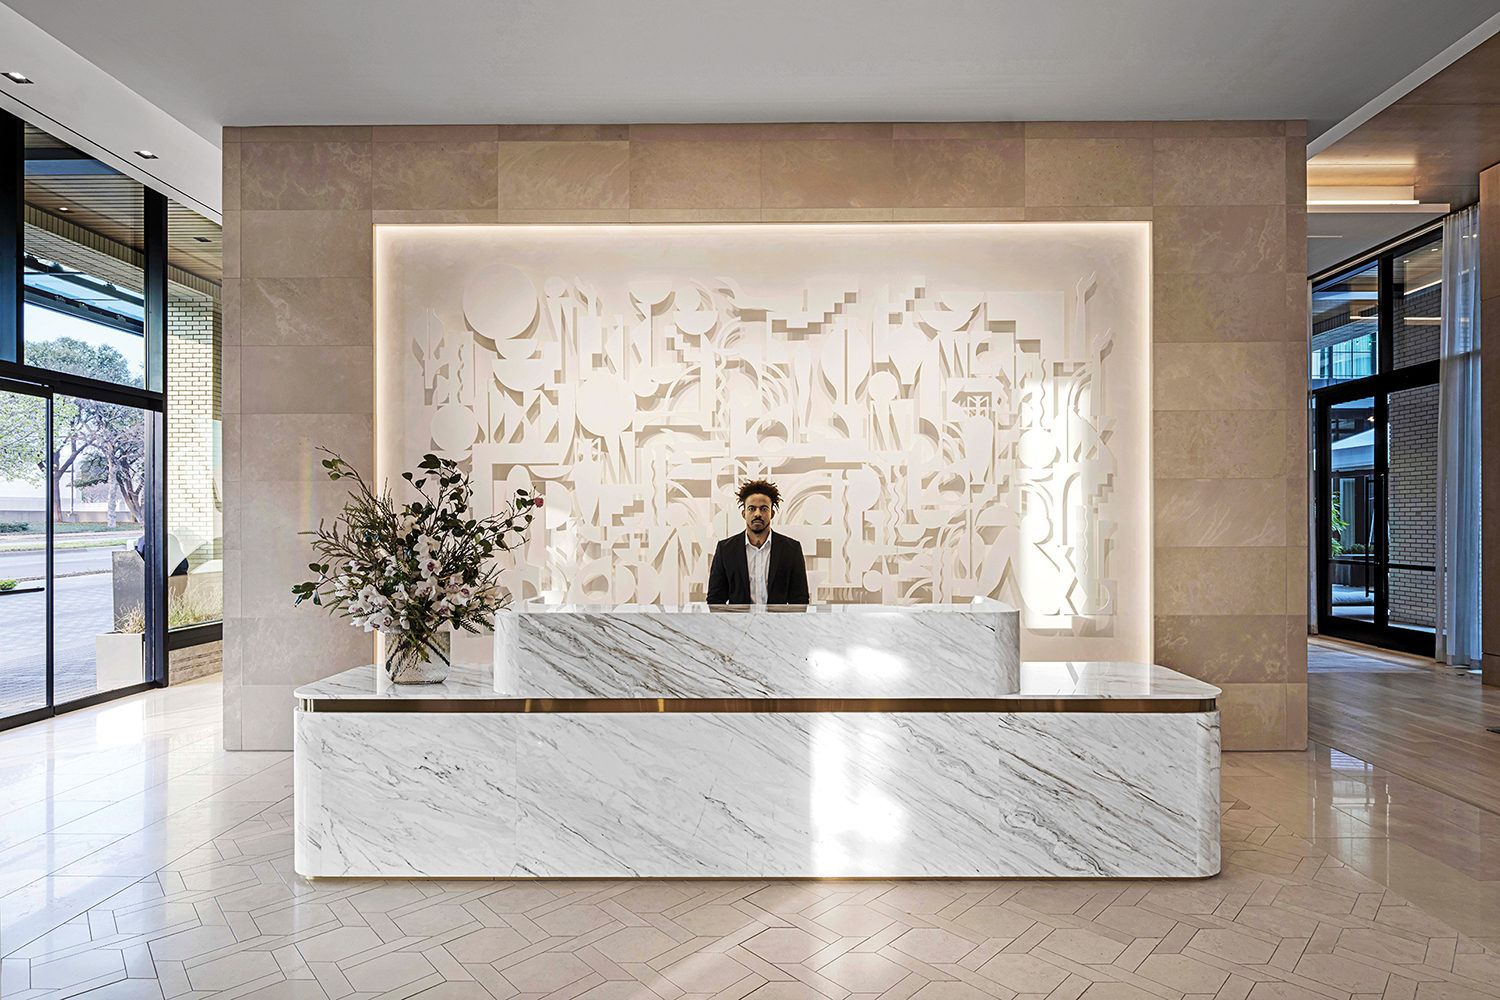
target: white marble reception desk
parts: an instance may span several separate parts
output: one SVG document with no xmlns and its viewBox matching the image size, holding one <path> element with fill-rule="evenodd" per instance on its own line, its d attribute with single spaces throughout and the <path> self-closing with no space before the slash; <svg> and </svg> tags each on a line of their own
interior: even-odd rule
<svg viewBox="0 0 1500 1000">
<path fill-rule="evenodd" d="M 621 610 L 619 623 L 604 608 L 514 616 L 532 631 L 512 639 L 496 627 L 503 665 L 458 665 L 444 685 L 392 686 L 375 666 L 357 668 L 296 690 L 296 871 L 307 876 L 484 877 L 838 877 L 843 876 L 1200 877 L 1219 869 L 1219 689 L 1163 668 L 1144 664 L 1018 663 L 1014 691 L 997 693 L 981 649 L 962 663 L 951 631 L 905 674 L 880 659 L 880 628 L 829 629 L 828 659 L 745 674 L 743 664 L 790 661 L 756 651 L 757 626 L 774 629 L 788 612 L 715 613 Z M 674 655 L 672 620 L 695 619 L 687 659 Z M 842 610 L 801 615 L 804 624 L 882 620 Z M 718 629 L 728 628 L 724 660 L 709 656 L 701 628 Z M 553 649 L 542 648 L 549 620 L 567 634 Z M 908 620 L 961 620 L 930 611 L 905 611 Z M 690 661 L 701 666 L 688 676 L 665 665 Z"/>
</svg>

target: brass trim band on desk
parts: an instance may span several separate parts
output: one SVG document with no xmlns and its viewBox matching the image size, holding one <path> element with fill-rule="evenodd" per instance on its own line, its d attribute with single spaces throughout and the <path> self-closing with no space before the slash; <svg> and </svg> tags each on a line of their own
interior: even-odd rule
<svg viewBox="0 0 1500 1000">
<path fill-rule="evenodd" d="M 468 699 L 299 698 L 301 711 L 320 713 L 431 713 L 464 714 L 706 713 L 723 714 L 754 713 L 1080 713 L 1171 714 L 1217 712 L 1216 699 L 1176 698 L 1169 699 L 1064 697 L 1060 698 L 765 698 L 703 699 L 692 698 Z"/>
</svg>

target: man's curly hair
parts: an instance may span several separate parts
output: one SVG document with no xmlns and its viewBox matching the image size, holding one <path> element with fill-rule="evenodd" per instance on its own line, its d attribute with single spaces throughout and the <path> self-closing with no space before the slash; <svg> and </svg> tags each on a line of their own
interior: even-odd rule
<svg viewBox="0 0 1500 1000">
<path fill-rule="evenodd" d="M 757 494 L 767 496 L 770 500 L 773 511 L 779 508 L 781 498 L 778 488 L 772 483 L 765 480 L 744 480 L 738 488 L 737 496 L 739 505 L 743 507 L 750 496 Z"/>
</svg>

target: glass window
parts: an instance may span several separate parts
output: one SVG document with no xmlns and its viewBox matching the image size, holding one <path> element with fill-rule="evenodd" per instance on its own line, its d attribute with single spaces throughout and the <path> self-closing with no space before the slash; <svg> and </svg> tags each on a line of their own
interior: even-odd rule
<svg viewBox="0 0 1500 1000">
<path fill-rule="evenodd" d="M 1377 372 L 1379 321 L 1378 313 L 1379 295 L 1378 265 L 1373 263 L 1366 268 L 1314 289 L 1311 307 L 1312 322 L 1309 385 L 1314 389 L 1334 383 L 1367 377 Z"/>
<path fill-rule="evenodd" d="M 1393 261 L 1392 358 L 1394 369 L 1439 359 L 1440 350 L 1441 297 L 1442 289 L 1442 243 L 1440 239 L 1415 250 L 1398 256 Z"/>
<path fill-rule="evenodd" d="M 24 360 L 27 365 L 128 385 L 144 385 L 144 191 L 140 183 L 41 130 L 27 124 L 25 131 L 24 288 L 23 326 Z"/>
<path fill-rule="evenodd" d="M 181 627 L 222 619 L 222 566 L 223 555 L 221 438 L 222 240 L 219 225 L 174 203 L 168 203 L 168 269 L 166 335 L 167 403 L 168 627 Z"/>
</svg>

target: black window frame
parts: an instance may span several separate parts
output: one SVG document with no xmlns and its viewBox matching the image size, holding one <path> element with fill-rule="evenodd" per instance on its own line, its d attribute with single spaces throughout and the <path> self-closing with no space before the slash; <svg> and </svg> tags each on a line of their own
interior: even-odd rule
<svg viewBox="0 0 1500 1000">
<path fill-rule="evenodd" d="M 149 486 L 143 529 L 146 539 L 144 614 L 146 619 L 144 677 L 141 683 L 59 704 L 54 701 L 53 638 L 54 614 L 52 513 L 47 517 L 45 570 L 47 578 L 46 706 L 0 719 L 1 731 L 166 685 L 169 647 L 168 639 L 166 580 L 166 433 L 167 197 L 143 184 L 145 325 L 145 386 L 126 386 L 25 364 L 24 322 L 24 197 L 25 120 L 0 108 L 0 389 L 39 396 L 47 400 L 47 432 L 50 453 L 52 399 L 59 394 L 141 408 L 147 415 Z"/>
<path fill-rule="evenodd" d="M 1314 510 L 1310 537 L 1315 587 L 1315 615 L 1318 633 L 1430 657 L 1435 653 L 1435 633 L 1388 624 L 1389 528 L 1387 523 L 1389 478 L 1388 433 L 1388 398 L 1391 394 L 1439 383 L 1441 364 L 1437 359 L 1394 368 L 1395 333 L 1394 260 L 1443 239 L 1442 219 L 1408 233 L 1376 249 L 1309 277 L 1309 301 L 1320 289 L 1368 268 L 1373 261 L 1377 268 L 1377 302 L 1376 373 L 1308 389 L 1313 445 L 1312 465 Z M 1374 436 L 1375 486 L 1383 529 L 1376 533 L 1374 624 L 1333 616 L 1329 572 L 1332 559 L 1332 537 L 1326 521 L 1332 502 L 1330 480 L 1332 442 L 1324 431 L 1332 406 L 1368 397 L 1373 400 L 1375 426 L 1385 431 Z M 1310 337 L 1307 347 L 1309 360 L 1312 346 Z"/>
</svg>

